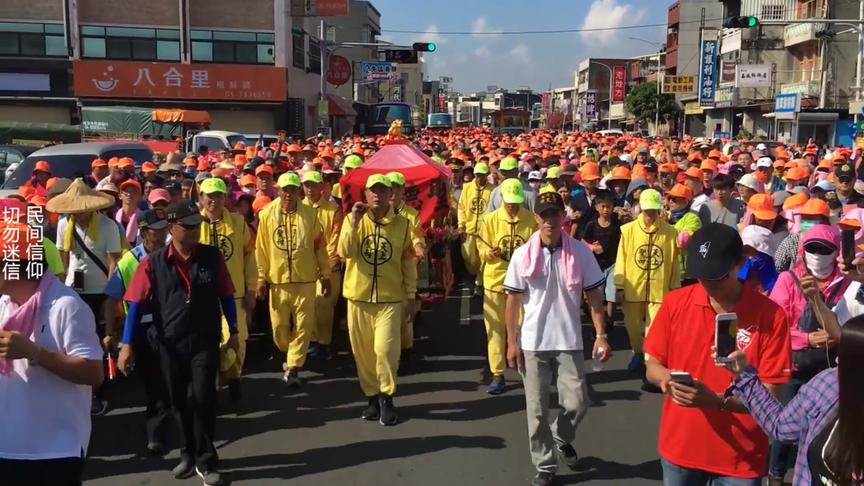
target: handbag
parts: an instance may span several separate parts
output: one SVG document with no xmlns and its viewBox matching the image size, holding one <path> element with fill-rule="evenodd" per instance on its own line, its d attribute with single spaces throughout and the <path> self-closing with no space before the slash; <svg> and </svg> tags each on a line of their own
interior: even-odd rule
<svg viewBox="0 0 864 486">
<path fill-rule="evenodd" d="M 793 350 L 792 357 L 793 369 L 795 374 L 809 379 L 824 370 L 832 366 L 836 361 L 837 353 L 836 349 L 822 349 L 809 347 L 801 350 Z M 809 302 L 800 316 L 797 324 L 800 331 L 810 333 L 822 329 Z M 841 282 L 834 287 L 825 300 L 826 306 L 833 310 L 847 286 Z M 798 288 L 802 293 L 800 281 L 794 272 L 790 272 Z"/>
</svg>

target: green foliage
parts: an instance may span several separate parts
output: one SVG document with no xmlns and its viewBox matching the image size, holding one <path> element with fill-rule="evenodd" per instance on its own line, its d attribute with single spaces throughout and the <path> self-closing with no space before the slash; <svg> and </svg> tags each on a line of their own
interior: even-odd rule
<svg viewBox="0 0 864 486">
<path fill-rule="evenodd" d="M 653 122 L 657 111 L 657 86 L 655 82 L 651 82 L 636 85 L 630 88 L 625 98 L 625 104 L 628 111 L 641 123 Z M 666 120 L 678 113 L 679 108 L 673 95 L 661 94 L 659 97 L 659 112 L 661 120 Z"/>
</svg>

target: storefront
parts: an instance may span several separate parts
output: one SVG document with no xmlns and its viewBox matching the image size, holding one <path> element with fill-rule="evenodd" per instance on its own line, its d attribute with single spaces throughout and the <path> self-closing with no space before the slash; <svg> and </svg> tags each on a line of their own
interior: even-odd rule
<svg viewBox="0 0 864 486">
<path fill-rule="evenodd" d="M 683 133 L 690 136 L 699 137 L 705 136 L 706 120 L 706 115 L 698 100 L 693 100 L 684 102 L 684 124 Z"/>
<path fill-rule="evenodd" d="M 70 89 L 68 72 L 70 64 L 67 60 L 15 60 L 5 59 L 0 68 L 0 122 L 19 122 L 69 124 L 76 121 L 73 116 L 76 104 Z"/>
<path fill-rule="evenodd" d="M 840 114 L 836 111 L 819 111 L 813 110 L 801 111 L 801 96 L 795 92 L 775 95 L 775 103 L 774 112 L 767 114 L 769 118 L 773 117 L 775 121 L 775 139 L 788 143 L 805 144 L 811 141 L 818 145 L 835 145 L 837 138 L 837 127 Z"/>
<path fill-rule="evenodd" d="M 136 106 L 158 108 L 184 108 L 209 111 L 211 120 L 210 128 L 246 133 L 273 133 L 286 126 L 286 103 L 287 97 L 286 70 L 279 67 L 246 65 L 241 66 L 213 64 L 190 64 L 150 62 L 80 60 L 73 62 L 73 81 L 74 93 L 80 100 L 82 106 L 113 104 L 132 104 Z"/>
</svg>

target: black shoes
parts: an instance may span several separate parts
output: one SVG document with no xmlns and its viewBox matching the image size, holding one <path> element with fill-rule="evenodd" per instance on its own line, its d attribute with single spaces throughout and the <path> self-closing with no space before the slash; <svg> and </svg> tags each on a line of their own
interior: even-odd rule
<svg viewBox="0 0 864 486">
<path fill-rule="evenodd" d="M 181 458 L 181 462 L 173 468 L 171 472 L 174 477 L 181 480 L 189 478 L 196 474 L 196 469 L 193 463 L 189 459 Z"/>
<path fill-rule="evenodd" d="M 381 415 L 378 396 L 376 395 L 368 398 L 368 405 L 363 411 L 361 415 L 361 419 L 372 421 L 379 420 Z"/>
<path fill-rule="evenodd" d="M 536 475 L 532 481 L 530 486 L 550 486 L 554 480 L 555 474 L 550 472 L 539 471 Z"/>
<path fill-rule="evenodd" d="M 563 445 L 557 445 L 556 449 L 558 454 L 563 462 L 573 471 L 579 471 L 578 462 L 578 455 L 575 450 L 571 444 L 565 444 Z"/>
<path fill-rule="evenodd" d="M 392 396 L 384 395 L 380 395 L 379 399 L 380 417 L 379 421 L 382 425 L 389 426 L 395 425 L 398 421 L 398 417 L 394 408 Z"/>
<path fill-rule="evenodd" d="M 221 474 L 217 471 L 213 470 L 202 470 L 196 467 L 195 471 L 203 480 L 203 484 L 206 486 L 221 486 L 223 482 Z"/>
</svg>

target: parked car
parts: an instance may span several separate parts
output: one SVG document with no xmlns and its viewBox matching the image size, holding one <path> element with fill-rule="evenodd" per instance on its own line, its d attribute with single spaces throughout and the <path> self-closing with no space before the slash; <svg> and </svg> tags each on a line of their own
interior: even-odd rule
<svg viewBox="0 0 864 486">
<path fill-rule="evenodd" d="M 101 158 L 106 160 L 112 157 L 131 157 L 139 168 L 144 161 L 152 160 L 153 154 L 146 145 L 139 143 L 73 143 L 56 145 L 34 151 L 28 155 L 5 181 L 0 189 L 0 197 L 8 195 L 13 193 L 32 176 L 33 169 L 37 161 L 44 160 L 48 162 L 51 167 L 53 176 L 62 177 L 73 179 L 86 176 L 91 172 L 91 164 L 94 159 Z"/>
<path fill-rule="evenodd" d="M 38 149 L 38 146 L 9 144 L 0 145 L 0 183 L 2 183 L 27 156 Z"/>
<path fill-rule="evenodd" d="M 231 150 L 238 143 L 247 143 L 247 139 L 244 135 L 234 132 L 219 130 L 208 130 L 195 133 L 186 139 L 184 146 L 184 152 L 198 152 L 201 146 L 207 146 L 209 150 L 216 152 L 226 149 Z"/>
</svg>

